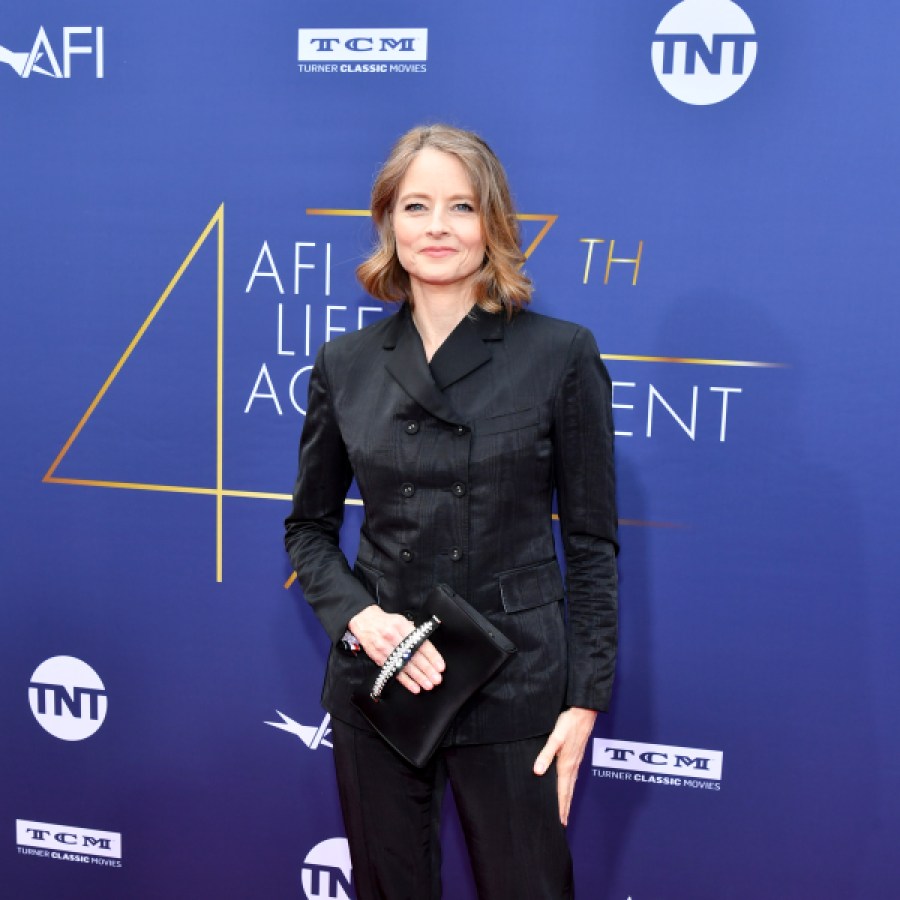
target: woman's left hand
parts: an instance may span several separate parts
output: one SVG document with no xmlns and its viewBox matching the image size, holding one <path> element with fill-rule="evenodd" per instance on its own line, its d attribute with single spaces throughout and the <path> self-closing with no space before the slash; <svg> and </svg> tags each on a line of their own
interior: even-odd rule
<svg viewBox="0 0 900 900">
<path fill-rule="evenodd" d="M 595 723 L 597 711 L 583 708 L 573 707 L 561 713 L 551 734 L 535 761 L 533 770 L 536 775 L 543 775 L 556 757 L 558 798 L 560 819 L 566 827 L 579 766 Z"/>
</svg>

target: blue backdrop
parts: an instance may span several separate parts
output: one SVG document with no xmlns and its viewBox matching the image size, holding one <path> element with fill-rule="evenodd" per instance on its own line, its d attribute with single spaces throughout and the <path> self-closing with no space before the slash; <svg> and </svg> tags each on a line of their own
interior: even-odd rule
<svg viewBox="0 0 900 900">
<path fill-rule="evenodd" d="M 704 0 L 530 4 L 458 0 L 448 8 L 398 2 L 275 2 L 243 8 L 201 1 L 139 3 L 8 2 L 0 21 L 2 365 L 4 440 L 0 442 L 2 599 L 0 875 L 4 896 L 20 898 L 353 897 L 332 770 L 328 722 L 317 703 L 327 642 L 290 577 L 281 542 L 311 361 L 322 342 L 390 312 L 361 293 L 352 272 L 372 241 L 365 210 L 373 174 L 397 134 L 422 121 L 447 121 L 482 132 L 506 164 L 522 216 L 537 310 L 586 324 L 594 330 L 615 384 L 621 541 L 621 658 L 612 712 L 600 720 L 581 775 L 570 830 L 580 896 L 604 899 L 892 898 L 900 895 L 897 642 L 898 238 L 897 4 Z M 446 896 L 475 897 L 457 826 L 447 817 Z M 346 547 L 352 557 L 361 511 L 350 499 Z"/>
</svg>

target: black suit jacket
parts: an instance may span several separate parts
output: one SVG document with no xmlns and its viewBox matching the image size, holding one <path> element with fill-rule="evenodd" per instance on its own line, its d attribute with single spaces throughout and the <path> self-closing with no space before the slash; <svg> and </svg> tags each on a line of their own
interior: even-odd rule
<svg viewBox="0 0 900 900">
<path fill-rule="evenodd" d="M 473 308 L 428 363 L 406 304 L 395 315 L 322 346 L 312 370 L 293 509 L 286 523 L 286 545 L 305 595 L 333 642 L 323 690 L 323 703 L 335 718 L 366 727 L 348 699 L 358 685 L 370 685 L 378 669 L 363 653 L 353 657 L 338 646 L 351 617 L 375 601 L 389 612 L 415 614 L 421 599 L 435 582 L 447 582 L 515 642 L 519 652 L 462 710 L 446 742 L 473 743 L 513 740 L 548 732 L 565 705 L 605 710 L 609 700 L 616 648 L 617 597 L 615 564 L 616 526 L 610 381 L 591 333 L 580 326 L 524 311 L 509 319 Z M 346 494 L 355 476 L 366 509 L 357 558 L 352 571 L 338 543 Z M 565 591 L 555 549 L 551 517 L 555 491 L 567 572 Z"/>
</svg>

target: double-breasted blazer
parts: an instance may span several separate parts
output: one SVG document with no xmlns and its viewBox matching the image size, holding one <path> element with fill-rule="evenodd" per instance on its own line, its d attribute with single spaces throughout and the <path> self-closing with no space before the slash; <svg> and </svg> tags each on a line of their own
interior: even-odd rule
<svg viewBox="0 0 900 900">
<path fill-rule="evenodd" d="M 332 640 L 322 702 L 335 718 L 367 728 L 348 700 L 354 689 L 373 682 L 378 667 L 361 652 L 356 656 L 340 647 L 350 618 L 374 602 L 390 613 L 417 615 L 422 598 L 436 582 L 447 582 L 515 643 L 519 651 L 461 711 L 445 743 L 477 743 L 513 740 L 549 732 L 566 705 L 604 710 L 609 702 L 616 650 L 617 593 L 615 561 L 617 542 L 610 379 L 589 330 L 525 310 L 509 319 L 473 308 L 428 362 L 406 304 L 396 314 L 322 346 L 312 371 L 292 511 L 286 522 L 286 545 L 305 596 Z M 338 544 L 346 495 L 355 477 L 365 507 L 357 557 L 352 569 Z M 564 587 L 551 524 L 555 493 L 566 569 Z"/>
</svg>

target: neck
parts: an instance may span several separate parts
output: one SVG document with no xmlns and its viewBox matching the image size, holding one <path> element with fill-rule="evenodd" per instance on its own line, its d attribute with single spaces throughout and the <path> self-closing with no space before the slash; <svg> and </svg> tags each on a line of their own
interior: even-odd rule
<svg viewBox="0 0 900 900">
<path fill-rule="evenodd" d="M 473 304 L 470 291 L 442 291 L 430 288 L 414 290 L 412 317 L 423 343 L 426 358 L 429 362 L 437 350 L 468 312 Z"/>
</svg>

